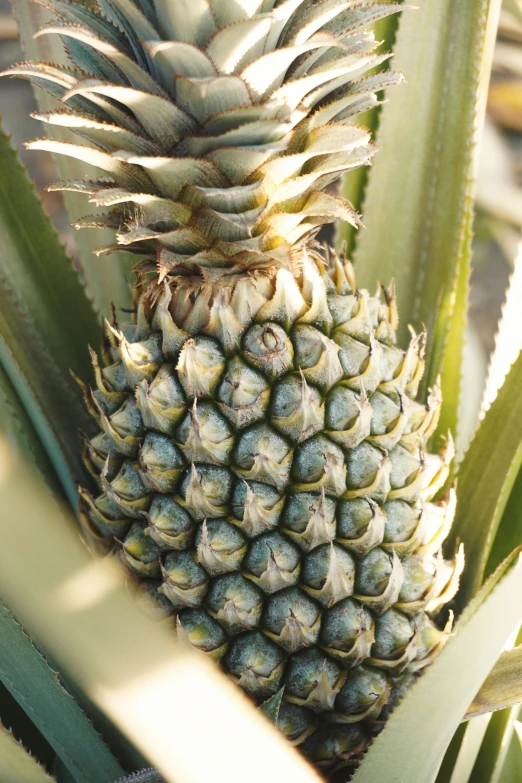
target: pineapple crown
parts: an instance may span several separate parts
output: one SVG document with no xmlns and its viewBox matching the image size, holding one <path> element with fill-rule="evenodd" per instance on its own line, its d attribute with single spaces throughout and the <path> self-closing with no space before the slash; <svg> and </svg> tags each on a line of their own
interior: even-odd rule
<svg viewBox="0 0 522 783">
<path fill-rule="evenodd" d="M 27 146 L 76 157 L 106 173 L 97 179 L 55 183 L 53 188 L 85 192 L 91 203 L 109 208 L 105 214 L 82 218 L 76 227 L 109 227 L 116 231 L 117 243 L 98 252 L 124 249 L 142 257 L 141 270 L 159 270 L 159 280 L 189 278 L 196 284 L 228 285 L 253 272 L 260 276 L 284 267 L 297 276 L 303 247 L 323 224 L 338 221 L 360 222 L 350 203 L 325 189 L 346 171 L 370 162 L 375 151 L 366 128 L 349 123 L 357 115 L 378 104 L 376 92 L 402 79 L 395 71 L 363 76 L 390 55 L 376 53 L 378 43 L 367 25 L 403 8 L 400 3 L 365 3 L 343 0 L 96 0 L 96 7 L 60 0 L 38 0 L 56 16 L 37 35 L 60 34 L 73 67 L 27 62 L 8 68 L 3 74 L 24 77 L 44 88 L 68 107 L 35 115 L 44 122 L 69 128 L 93 145 L 87 146 L 48 139 L 35 140 Z"/>
</svg>

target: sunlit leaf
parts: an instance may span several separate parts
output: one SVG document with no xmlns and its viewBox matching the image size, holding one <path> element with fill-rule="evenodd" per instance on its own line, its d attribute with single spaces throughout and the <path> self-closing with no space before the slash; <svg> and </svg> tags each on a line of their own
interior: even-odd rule
<svg viewBox="0 0 522 783">
<path fill-rule="evenodd" d="M 225 780 L 229 783 L 265 783 L 276 769 L 279 778 L 297 783 L 319 783 L 318 775 L 265 718 L 210 660 L 177 643 L 174 632 L 144 616 L 126 587 L 118 567 L 105 561 L 92 561 L 71 527 L 71 520 L 59 511 L 2 442 L 0 456 L 0 592 L 31 632 L 38 635 L 48 651 L 81 683 L 88 695 L 110 716 L 172 783 L 207 783 L 212 780 Z M 20 590 L 20 574 L 24 572 L 24 587 Z M 23 525 L 12 522 L 23 519 Z M 201 752 L 203 736 L 205 753 Z"/>
</svg>

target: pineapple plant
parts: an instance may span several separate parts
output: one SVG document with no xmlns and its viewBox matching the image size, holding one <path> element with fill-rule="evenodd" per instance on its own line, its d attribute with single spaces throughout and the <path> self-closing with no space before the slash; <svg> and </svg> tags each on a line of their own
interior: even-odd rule
<svg viewBox="0 0 522 783">
<path fill-rule="evenodd" d="M 69 64 L 23 62 L 4 71 L 31 81 L 62 103 L 36 115 L 45 124 L 74 131 L 87 145 L 42 138 L 28 145 L 95 166 L 103 174 L 56 182 L 53 189 L 81 194 L 103 212 L 76 220 L 77 229 L 109 229 L 116 239 L 99 251 L 111 255 L 123 247 L 136 257 L 132 310 L 105 320 L 101 353 L 91 350 L 94 384 L 76 376 L 95 429 L 82 436 L 85 472 L 78 491 L 82 535 L 92 550 L 122 562 L 136 603 L 188 646 L 213 660 L 327 779 L 347 780 L 365 755 L 376 759 L 383 726 L 410 690 L 418 694 L 417 677 L 442 654 L 450 637 L 464 560 L 460 536 L 468 547 L 465 523 L 451 533 L 457 498 L 449 480 L 454 452 L 452 435 L 440 431 L 441 390 L 438 381 L 423 387 L 427 334 L 411 329 L 409 343 L 395 338 L 400 316 L 393 279 L 372 294 L 359 286 L 343 245 L 336 250 L 319 242 L 320 227 L 341 221 L 358 228 L 361 216 L 334 188 L 339 177 L 371 163 L 376 149 L 359 116 L 379 107 L 381 91 L 402 81 L 400 72 L 374 70 L 386 61 L 371 26 L 401 10 L 401 4 L 302 0 L 98 0 L 95 6 L 61 0 L 44 0 L 53 17 L 36 36 L 61 36 Z M 513 555 L 475 599 L 477 606 L 509 570 Z"/>
<path fill-rule="evenodd" d="M 400 78 L 397 74 L 363 75 L 382 59 L 368 23 L 397 10 L 394 4 L 273 2 L 186 4 L 163 2 L 139 6 L 103 0 L 97 10 L 60 2 L 50 4 L 57 18 L 40 32 L 61 35 L 75 68 L 69 71 L 31 62 L 7 70 L 49 88 L 68 108 L 39 116 L 44 122 L 71 127 L 94 148 L 40 139 L 30 145 L 94 161 L 107 175 L 97 180 L 58 183 L 57 187 L 79 191 L 109 211 L 77 225 L 114 228 L 118 241 L 138 256 L 133 320 L 106 322 L 102 362 L 93 354 L 96 389 L 84 388 L 85 400 L 100 432 L 86 441 L 84 459 L 99 494 L 81 488 L 81 515 L 90 536 L 115 550 L 140 583 L 137 596 L 161 617 L 175 616 L 178 630 L 194 647 L 212 656 L 260 704 L 282 692 L 277 722 L 286 735 L 322 768 L 337 768 L 362 752 L 393 700 L 442 647 L 449 634 L 431 619 L 456 592 L 463 557 L 445 563 L 440 547 L 451 527 L 453 502 L 431 503 L 448 476 L 451 441 L 440 457 L 427 452 L 427 441 L 437 425 L 441 394 L 434 387 L 425 403 L 415 401 L 423 371 L 424 335 L 413 335 L 409 346 L 396 346 L 397 311 L 393 285 L 373 295 L 357 288 L 352 267 L 344 257 L 321 249 L 314 240 L 320 226 L 340 219 L 357 224 L 360 219 L 349 203 L 327 189 L 343 172 L 369 163 L 375 151 L 367 131 L 352 121 L 377 102 L 376 91 Z"/>
</svg>

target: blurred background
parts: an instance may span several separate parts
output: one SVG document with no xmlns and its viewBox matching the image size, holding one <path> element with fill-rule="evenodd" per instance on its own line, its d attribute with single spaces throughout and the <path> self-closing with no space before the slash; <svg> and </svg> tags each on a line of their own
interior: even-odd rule
<svg viewBox="0 0 522 783">
<path fill-rule="evenodd" d="M 470 314 L 464 375 L 466 407 L 461 414 L 470 421 L 467 429 L 472 431 L 485 395 L 486 401 L 492 398 L 517 350 L 521 347 L 522 315 L 518 310 L 517 303 L 522 303 L 522 261 L 518 262 L 522 224 L 522 0 L 504 0 L 494 57 L 493 74 L 489 90 L 487 119 L 481 146 L 474 239 L 473 269 L 470 294 Z M 40 123 L 30 117 L 36 106 L 30 84 L 20 80 L 0 79 L 0 111 L 4 126 L 12 137 L 65 246 L 74 260 L 76 253 L 75 231 L 69 224 L 60 193 L 44 190 L 57 177 L 52 155 L 42 152 L 27 152 L 23 146 L 24 142 L 46 134 Z M 0 70 L 24 59 L 20 45 L 17 29 L 8 0 L 0 0 Z M 504 352 L 494 360 L 498 363 L 488 381 L 488 369 L 503 312 L 505 316 L 502 328 Z M 511 277 L 512 281 L 510 300 L 506 309 L 506 292 Z"/>
</svg>

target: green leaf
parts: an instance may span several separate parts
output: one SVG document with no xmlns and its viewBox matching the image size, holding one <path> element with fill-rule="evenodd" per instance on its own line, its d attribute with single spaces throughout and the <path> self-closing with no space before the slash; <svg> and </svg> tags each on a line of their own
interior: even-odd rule
<svg viewBox="0 0 522 783">
<path fill-rule="evenodd" d="M 112 245 L 114 241 L 113 232 L 105 230 L 78 232 L 75 238 L 79 257 L 79 263 L 90 294 L 98 311 L 105 316 L 109 316 L 111 300 L 119 308 L 129 307 L 131 302 L 131 279 L 132 258 L 128 253 L 120 252 L 112 254 L 109 259 L 93 255 L 93 251 L 99 247 Z M 60 38 L 56 35 L 48 35 L 33 39 L 34 34 L 48 21 L 55 18 L 42 6 L 32 0 L 17 0 L 13 4 L 13 11 L 18 24 L 22 46 L 28 60 L 64 64 L 68 62 Z M 59 180 L 77 180 L 99 175 L 99 171 L 71 158 L 56 154 L 54 158 Z M 74 225 L 85 213 L 85 198 L 77 193 L 65 192 L 63 196 L 70 221 Z M 36 88 L 35 94 L 40 112 L 45 112 L 63 106 L 42 89 Z M 52 127 L 52 138 L 70 142 L 76 138 L 63 128 Z M 92 206 L 89 211 L 95 214 L 98 210 Z"/>
<path fill-rule="evenodd" d="M 520 704 L 522 700 L 522 631 L 519 629 L 515 647 L 504 652 L 500 657 L 468 709 L 467 715 L 479 714 L 479 720 L 490 718 L 485 735 L 476 759 L 470 778 L 468 783 L 501 783 L 509 766 L 516 765 L 519 754 L 513 747 L 516 720 L 520 712 Z M 517 776 L 505 780 L 519 780 Z"/>
<path fill-rule="evenodd" d="M 14 737 L 12 733 L 5 729 L 0 723 L 0 780 L 4 783 L 52 783 L 53 779 L 24 748 Z"/>
<path fill-rule="evenodd" d="M 475 697 L 466 714 L 467 718 L 486 713 L 504 709 L 522 703 L 522 644 L 502 653 L 499 659 L 491 671 Z"/>
<path fill-rule="evenodd" d="M 105 783 L 122 775 L 123 771 L 74 699 L 61 684 L 58 673 L 53 670 L 5 606 L 0 604 L 0 679 L 43 735 L 79 783 Z"/>
<path fill-rule="evenodd" d="M 25 712 L 5 686 L 0 679 L 0 723 L 7 729 L 13 732 L 16 738 L 23 744 L 25 749 L 50 771 L 54 771 L 54 765 L 57 757 L 53 750 Z"/>
<path fill-rule="evenodd" d="M 499 563 L 519 544 L 522 539 L 522 469 L 520 469 L 514 483 L 506 506 L 496 533 L 486 567 L 486 575 L 492 572 Z"/>
<path fill-rule="evenodd" d="M 519 646 L 509 649 L 502 654 L 483 684 L 468 711 L 467 715 L 483 713 L 481 719 L 488 719 L 488 710 L 495 713 L 490 718 L 485 735 L 469 779 L 469 783 L 499 783 L 503 778 L 506 764 L 516 763 L 517 754 L 512 748 L 516 721 L 519 714 L 522 696 L 522 634 L 520 628 L 516 642 Z"/>
<path fill-rule="evenodd" d="M 519 709 L 506 709 L 491 716 L 484 738 L 467 783 L 498 783 L 513 733 L 515 720 Z"/>
<path fill-rule="evenodd" d="M 39 470 L 42 476 L 52 491 L 59 495 L 60 487 L 56 475 L 34 427 L 16 392 L 2 366 L 0 364 L 0 431 L 7 440 L 18 448 L 25 458 Z"/>
<path fill-rule="evenodd" d="M 489 71 L 491 52 L 484 44 L 494 39 L 501 0 L 471 0 L 463 4 L 450 0 L 424 0 L 417 9 L 402 14 L 396 41 L 394 67 L 403 72 L 406 80 L 381 112 L 377 142 L 380 149 L 373 166 L 363 208 L 364 229 L 359 232 L 354 260 L 360 286 L 372 288 L 378 279 L 386 283 L 395 277 L 401 318 L 399 340 L 407 341 L 409 323 L 419 332 L 425 325 L 433 332 L 438 307 L 445 300 L 445 324 L 438 323 L 438 364 L 442 361 L 452 311 L 458 276 L 458 263 L 467 239 L 474 178 L 474 153 L 477 130 L 481 125 L 484 107 L 478 104 L 479 89 Z M 438 370 L 432 366 L 432 378 Z"/>
<path fill-rule="evenodd" d="M 467 321 L 469 282 L 471 270 L 472 240 L 472 209 L 471 204 L 466 217 L 466 226 L 460 249 L 460 255 L 457 261 L 457 271 L 454 289 L 446 292 L 442 300 L 436 317 L 432 339 L 432 349 L 429 359 L 430 363 L 425 374 L 425 387 L 429 388 L 436 382 L 439 372 L 442 395 L 442 405 L 440 418 L 434 439 L 439 448 L 442 444 L 441 437 L 446 438 L 449 431 L 458 440 L 457 447 L 468 442 L 473 432 L 463 432 L 459 424 L 459 411 L 461 403 L 462 367 Z"/>
<path fill-rule="evenodd" d="M 464 745 L 468 728 L 470 723 L 461 723 L 455 732 L 445 754 L 436 779 L 436 783 L 451 783 L 452 775 L 462 753 L 465 753 Z"/>
<path fill-rule="evenodd" d="M 75 502 L 77 481 L 83 474 L 77 432 L 78 427 L 88 428 L 92 426 L 84 407 L 78 387 L 69 370 L 88 380 L 92 373 L 87 347 L 88 342 L 97 345 L 100 339 L 100 329 L 91 304 L 27 176 L 7 138 L 0 130 L 0 314 L 0 360 L 32 422 L 71 502 Z"/>
<path fill-rule="evenodd" d="M 433 783 L 452 736 L 463 717 L 469 704 L 511 635 L 522 619 L 522 603 L 512 599 L 522 591 L 522 562 L 518 550 L 495 573 L 481 589 L 461 616 L 454 635 L 436 660 L 393 712 L 383 732 L 379 735 L 353 778 L 351 783 L 375 783 L 382 780 L 391 783 L 410 781 L 417 783 Z"/>
<path fill-rule="evenodd" d="M 166 780 L 181 783 L 207 783 L 211 780 L 225 780 L 229 783 L 263 783 L 276 768 L 281 780 L 291 780 L 295 783 L 319 783 L 318 774 L 212 662 L 179 643 L 170 624 L 166 626 L 145 616 L 124 581 L 122 570 L 106 560 L 92 560 L 74 532 L 70 517 L 59 510 L 15 455 L 0 440 L 0 592 L 27 629 L 41 640 L 49 654 L 56 658 L 66 670 L 162 772 Z M 93 775 L 88 783 L 101 780 Z"/>
<path fill-rule="evenodd" d="M 488 725 L 489 716 L 486 715 L 464 723 L 460 724 L 449 746 L 436 779 L 436 783 L 468 783 L 469 776 L 473 767 Z"/>
<path fill-rule="evenodd" d="M 458 540 L 464 544 L 466 564 L 456 602 L 461 606 L 475 593 L 483 582 L 489 557 L 504 510 L 522 462 L 522 397 L 520 390 L 522 383 L 522 354 L 519 355 L 497 397 L 483 419 L 460 467 L 456 516 L 448 542 L 450 549 Z"/>
<path fill-rule="evenodd" d="M 499 783 L 511 783 L 522 780 L 522 746 L 520 740 L 515 731 L 512 737 L 506 754 L 506 758 L 500 774 Z"/>
<path fill-rule="evenodd" d="M 345 174 L 342 179 L 342 194 L 353 206 L 360 213 L 368 181 L 370 168 L 363 166 Z M 372 26 L 377 41 L 382 41 L 381 51 L 390 51 L 393 46 L 399 21 L 399 15 L 395 14 L 384 19 L 378 21 Z M 357 237 L 357 229 L 351 223 L 339 223 L 337 227 L 337 245 L 340 246 L 342 242 L 346 242 L 347 255 L 350 256 L 356 243 Z M 357 123 L 367 128 L 375 135 L 379 125 L 381 107 L 378 106 L 358 116 Z M 368 73 L 378 72 L 389 68 L 389 62 L 387 62 Z"/>
</svg>

